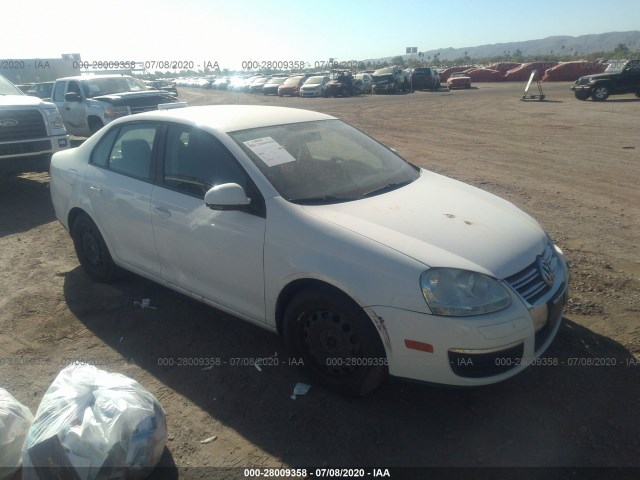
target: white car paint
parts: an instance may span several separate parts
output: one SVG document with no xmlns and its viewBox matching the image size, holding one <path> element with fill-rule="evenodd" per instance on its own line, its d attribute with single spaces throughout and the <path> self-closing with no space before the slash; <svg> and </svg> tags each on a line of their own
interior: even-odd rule
<svg viewBox="0 0 640 480">
<path fill-rule="evenodd" d="M 390 374 L 425 381 L 457 385 L 491 384 L 514 375 L 526 367 L 526 361 L 503 372 L 479 378 L 459 376 L 452 369 L 448 351 L 485 352 L 521 343 L 525 360 L 542 355 L 559 330 L 569 273 L 560 250 L 552 246 L 540 224 L 508 202 L 476 188 L 421 169 L 419 179 L 397 190 L 356 201 L 316 206 L 294 204 L 281 197 L 256 166 L 226 132 L 262 126 L 332 119 L 329 115 L 295 109 L 255 106 L 189 107 L 141 114 L 117 120 L 75 149 L 54 155 L 51 165 L 51 194 L 57 218 L 69 230 L 69 213 L 80 208 L 97 223 L 116 264 L 270 330 L 277 331 L 276 308 L 279 294 L 293 281 L 314 278 L 339 288 L 363 308 L 382 337 Z M 106 131 L 122 123 L 141 120 L 172 122 L 195 126 L 214 135 L 233 154 L 260 190 L 266 204 L 266 218 L 237 211 L 216 211 L 205 206 L 203 201 L 149 183 L 141 182 L 87 164 L 91 151 Z M 467 317 L 433 316 L 420 289 L 420 274 L 432 267 L 453 267 L 482 273 L 499 280 L 511 297 L 511 305 L 497 312 Z M 531 306 L 505 280 L 538 260 L 546 250 L 554 257 L 555 275 L 547 293 Z M 545 340 L 534 348 L 535 332 L 552 301 L 558 303 Z"/>
</svg>

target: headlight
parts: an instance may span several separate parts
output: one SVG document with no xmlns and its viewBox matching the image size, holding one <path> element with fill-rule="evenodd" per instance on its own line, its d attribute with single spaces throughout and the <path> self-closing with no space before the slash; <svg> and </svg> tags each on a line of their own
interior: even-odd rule
<svg viewBox="0 0 640 480">
<path fill-rule="evenodd" d="M 108 118 L 119 118 L 117 117 L 125 116 L 129 114 L 128 108 L 125 106 L 118 106 L 108 105 L 105 110 L 105 117 Z"/>
<path fill-rule="evenodd" d="M 64 129 L 63 121 L 57 109 L 58 108 L 47 108 L 46 111 L 48 119 L 52 129 Z"/>
<path fill-rule="evenodd" d="M 469 316 L 489 313 L 501 310 L 509 306 L 511 302 L 511 298 L 508 292 L 500 282 L 486 275 L 470 271 L 451 268 L 433 268 L 422 273 L 420 281 L 422 290 L 425 299 L 432 312 L 437 315 L 452 316 Z"/>
</svg>

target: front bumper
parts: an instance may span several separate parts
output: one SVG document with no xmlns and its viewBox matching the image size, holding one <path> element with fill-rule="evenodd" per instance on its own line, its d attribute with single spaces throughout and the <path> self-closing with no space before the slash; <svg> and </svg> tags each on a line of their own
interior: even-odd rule
<svg viewBox="0 0 640 480">
<path fill-rule="evenodd" d="M 69 135 L 56 135 L 58 136 L 45 137 L 34 139 L 13 141 L 0 143 L 0 158 L 9 158 L 26 157 L 47 154 L 52 154 L 70 147 Z"/>
<path fill-rule="evenodd" d="M 447 317 L 426 314 L 389 307 L 376 306 L 365 309 L 381 333 L 387 352 L 389 371 L 391 375 L 426 382 L 460 386 L 477 386 L 499 382 L 516 375 L 530 365 L 556 365 L 558 360 L 539 357 L 545 352 L 559 331 L 568 290 L 569 273 L 562 255 L 558 255 L 558 264 L 553 284 L 543 296 L 537 299 L 534 305 L 529 304 L 517 291 L 510 289 L 512 300 L 511 306 L 501 312 L 470 317 Z"/>
<path fill-rule="evenodd" d="M 375 93 L 383 93 L 393 91 L 395 87 L 395 83 L 390 83 L 388 84 L 377 84 L 372 86 L 372 92 Z"/>
<path fill-rule="evenodd" d="M 322 95 L 322 91 L 320 90 L 314 90 L 308 91 L 300 90 L 300 97 L 319 97 Z"/>
<path fill-rule="evenodd" d="M 570 89 L 575 92 L 590 92 L 591 90 L 591 85 L 579 85 L 575 84 L 571 86 Z"/>
</svg>

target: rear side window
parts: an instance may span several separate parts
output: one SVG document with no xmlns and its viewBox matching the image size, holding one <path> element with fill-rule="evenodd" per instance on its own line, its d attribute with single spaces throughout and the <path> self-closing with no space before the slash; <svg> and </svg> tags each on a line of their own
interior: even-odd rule
<svg viewBox="0 0 640 480">
<path fill-rule="evenodd" d="M 154 144 L 158 129 L 158 126 L 153 124 L 134 124 L 122 127 L 119 131 L 116 139 L 110 151 L 108 159 L 108 168 L 112 171 L 143 180 L 150 181 L 152 177 L 152 153 Z"/>
<path fill-rule="evenodd" d="M 105 135 L 104 135 L 98 144 L 94 149 L 92 153 L 90 163 L 97 166 L 105 168 L 108 168 L 109 159 L 114 142 L 120 128 L 113 128 Z"/>
</svg>

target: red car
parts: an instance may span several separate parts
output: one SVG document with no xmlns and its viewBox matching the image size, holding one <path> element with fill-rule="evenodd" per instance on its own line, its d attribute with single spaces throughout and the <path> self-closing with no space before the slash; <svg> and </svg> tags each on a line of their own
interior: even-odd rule
<svg viewBox="0 0 640 480">
<path fill-rule="evenodd" d="M 471 88 L 471 79 L 468 75 L 463 72 L 453 72 L 447 80 L 447 86 L 449 90 L 456 88 Z"/>
<path fill-rule="evenodd" d="M 306 75 L 298 75 L 296 76 L 292 76 L 286 79 L 278 88 L 278 96 L 299 96 L 299 91 L 300 87 L 305 81 L 310 76 Z"/>
</svg>

